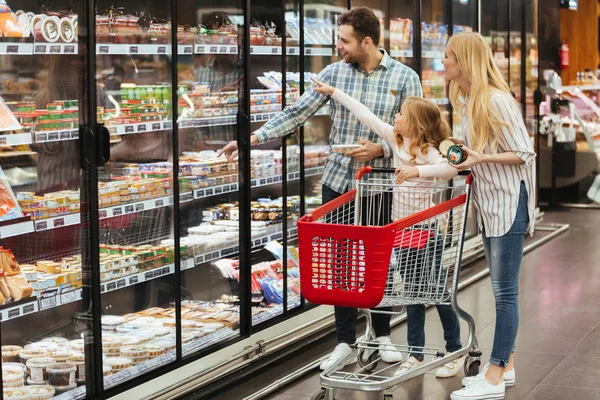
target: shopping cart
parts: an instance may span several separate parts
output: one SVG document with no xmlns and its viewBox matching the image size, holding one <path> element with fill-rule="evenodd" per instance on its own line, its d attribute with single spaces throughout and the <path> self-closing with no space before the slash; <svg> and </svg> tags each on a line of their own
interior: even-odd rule
<svg viewBox="0 0 600 400">
<path fill-rule="evenodd" d="M 470 193 L 471 174 L 460 185 L 455 182 L 431 183 L 415 181 L 396 185 L 392 169 L 365 167 L 357 173 L 356 188 L 304 216 L 298 223 L 301 288 L 306 300 L 313 303 L 359 308 L 364 312 L 367 321 L 365 337 L 351 346 L 354 351 L 321 374 L 321 390 L 313 396 L 313 400 L 334 400 L 336 389 L 381 392 L 384 400 L 392 399 L 392 393 L 401 383 L 465 355 L 464 376 L 473 376 L 479 372 L 481 353 L 476 342 L 474 318 L 458 306 L 456 297 Z M 382 345 L 377 342 L 371 325 L 372 313 L 398 314 L 402 310 L 388 311 L 380 308 L 404 306 L 414 304 L 432 305 L 449 304 L 459 317 L 467 321 L 469 332 L 467 342 L 461 350 L 448 354 L 432 347 L 415 348 L 400 344 Z M 393 376 L 400 363 L 379 365 L 379 352 L 387 349 L 424 355 L 426 362 L 400 375 Z M 354 358 L 358 358 L 359 370 L 351 372 L 342 371 L 343 367 Z"/>
</svg>

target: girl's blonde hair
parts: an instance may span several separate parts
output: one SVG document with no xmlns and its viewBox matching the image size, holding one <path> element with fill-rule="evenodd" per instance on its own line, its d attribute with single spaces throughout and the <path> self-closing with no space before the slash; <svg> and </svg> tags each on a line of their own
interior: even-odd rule
<svg viewBox="0 0 600 400">
<path fill-rule="evenodd" d="M 450 100 L 453 106 L 461 116 L 467 116 L 468 124 L 468 133 L 470 137 L 470 144 L 473 149 L 479 152 L 483 151 L 488 143 L 491 153 L 496 153 L 498 149 L 498 137 L 503 125 L 508 126 L 498 116 L 497 112 L 490 106 L 492 89 L 506 94 L 516 103 L 505 80 L 495 62 L 490 48 L 481 35 L 474 32 L 462 32 L 452 36 L 447 45 L 453 52 L 462 73 L 471 79 L 471 90 L 468 95 L 455 80 L 450 83 Z M 468 97 L 469 101 L 465 111 L 465 101 Z"/>
<path fill-rule="evenodd" d="M 413 135 L 408 153 L 412 156 L 411 162 L 415 163 L 416 153 L 416 149 L 419 148 L 422 154 L 427 154 L 430 146 L 437 148 L 441 142 L 451 136 L 451 130 L 447 122 L 443 117 L 438 106 L 431 101 L 419 97 L 409 96 L 405 100 L 401 108 L 401 112 L 407 125 Z M 402 148 L 404 140 L 402 136 L 397 133 L 396 138 L 397 144 Z"/>
</svg>

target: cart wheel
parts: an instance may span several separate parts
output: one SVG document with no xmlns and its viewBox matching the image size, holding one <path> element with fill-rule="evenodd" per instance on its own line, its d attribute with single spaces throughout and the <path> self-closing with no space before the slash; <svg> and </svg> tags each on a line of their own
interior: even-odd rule
<svg viewBox="0 0 600 400">
<path fill-rule="evenodd" d="M 465 359 L 464 368 L 464 375 L 467 377 L 475 376 L 479 373 L 480 365 L 481 361 L 478 359 L 474 359 L 469 356 L 468 355 Z"/>
<path fill-rule="evenodd" d="M 393 400 L 393 395 L 391 394 L 384 394 L 383 396 L 383 400 Z"/>
<path fill-rule="evenodd" d="M 327 400 L 326 397 L 327 393 L 326 389 L 322 388 L 321 390 L 311 397 L 311 400 Z"/>
<path fill-rule="evenodd" d="M 361 368 L 365 368 L 364 372 L 371 372 L 377 367 L 378 363 L 378 350 L 360 349 L 358 355 L 358 363 Z"/>
</svg>

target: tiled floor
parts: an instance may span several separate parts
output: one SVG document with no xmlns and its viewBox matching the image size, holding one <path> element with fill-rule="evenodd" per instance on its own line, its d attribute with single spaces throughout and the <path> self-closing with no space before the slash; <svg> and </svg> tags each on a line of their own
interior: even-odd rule
<svg viewBox="0 0 600 400">
<path fill-rule="evenodd" d="M 515 353 L 517 376 L 517 385 L 507 389 L 505 398 L 515 400 L 583 400 L 600 399 L 600 241 L 600 212 L 596 210 L 572 210 L 547 214 L 546 220 L 550 222 L 567 222 L 572 225 L 569 231 L 527 254 L 522 265 L 520 292 L 520 326 Z M 489 357 L 494 331 L 494 300 L 489 277 L 469 286 L 459 294 L 459 304 L 475 317 L 477 335 L 485 360 Z M 394 392 L 394 400 L 449 399 L 450 392 L 461 387 L 462 372 L 455 378 L 439 380 L 431 372 L 405 383 Z M 271 396 L 270 400 L 308 399 L 319 390 L 319 373 L 316 371 Z M 428 310 L 426 323 L 427 345 L 444 346 L 440 321 L 435 310 Z M 336 399 L 368 400 L 381 398 L 378 394 L 344 391 L 338 391 Z M 257 389 L 266 386 L 277 374 L 268 371 L 252 380 Z M 401 324 L 392 334 L 394 342 L 405 342 L 407 325 Z M 333 340 L 310 352 L 318 356 L 336 344 Z M 279 366 L 278 371 L 292 372 L 293 359 Z M 247 395 L 240 387 L 236 394 L 218 398 L 241 399 Z M 467 324 L 461 323 L 463 335 Z M 298 358 L 306 359 L 304 354 Z"/>
</svg>

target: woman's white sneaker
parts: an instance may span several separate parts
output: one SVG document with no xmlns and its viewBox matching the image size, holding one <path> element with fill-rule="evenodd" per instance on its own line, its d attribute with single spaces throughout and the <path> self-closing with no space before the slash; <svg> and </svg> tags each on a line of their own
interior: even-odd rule
<svg viewBox="0 0 600 400">
<path fill-rule="evenodd" d="M 504 372 L 503 379 L 506 387 L 515 385 L 516 379 L 516 373 L 514 368 Z M 489 368 L 490 363 L 486 363 L 483 368 L 478 375 L 470 377 L 466 377 L 462 379 L 462 385 L 467 386 L 475 380 L 483 377 Z"/>
<path fill-rule="evenodd" d="M 498 385 L 492 385 L 483 377 L 474 381 L 462 389 L 455 391 L 451 394 L 451 400 L 497 400 L 504 399 L 505 395 L 505 385 L 502 380 Z"/>
<path fill-rule="evenodd" d="M 402 353 L 394 346 L 393 346 L 390 338 L 386 336 L 382 336 L 375 339 L 379 344 L 379 353 L 383 362 L 389 363 L 393 363 L 398 362 L 402 360 Z"/>
<path fill-rule="evenodd" d="M 398 369 L 394 374 L 394 376 L 402 375 L 403 374 L 407 371 L 413 368 L 415 368 L 419 366 L 424 362 L 419 360 L 413 356 L 410 356 L 408 359 L 401 363 Z"/>
<path fill-rule="evenodd" d="M 447 378 L 456 376 L 458 372 L 462 369 L 464 362 L 464 356 L 457 359 L 447 362 L 436 371 L 436 378 Z"/>
<path fill-rule="evenodd" d="M 344 343 L 339 343 L 334 350 L 330 355 L 328 359 L 324 361 L 320 364 L 320 369 L 325 370 L 329 368 L 340 361 L 345 357 L 350 354 L 353 350 L 348 344 Z M 349 365 L 357 362 L 356 356 L 345 364 Z M 344 366 L 340 366 L 341 369 Z"/>
</svg>

